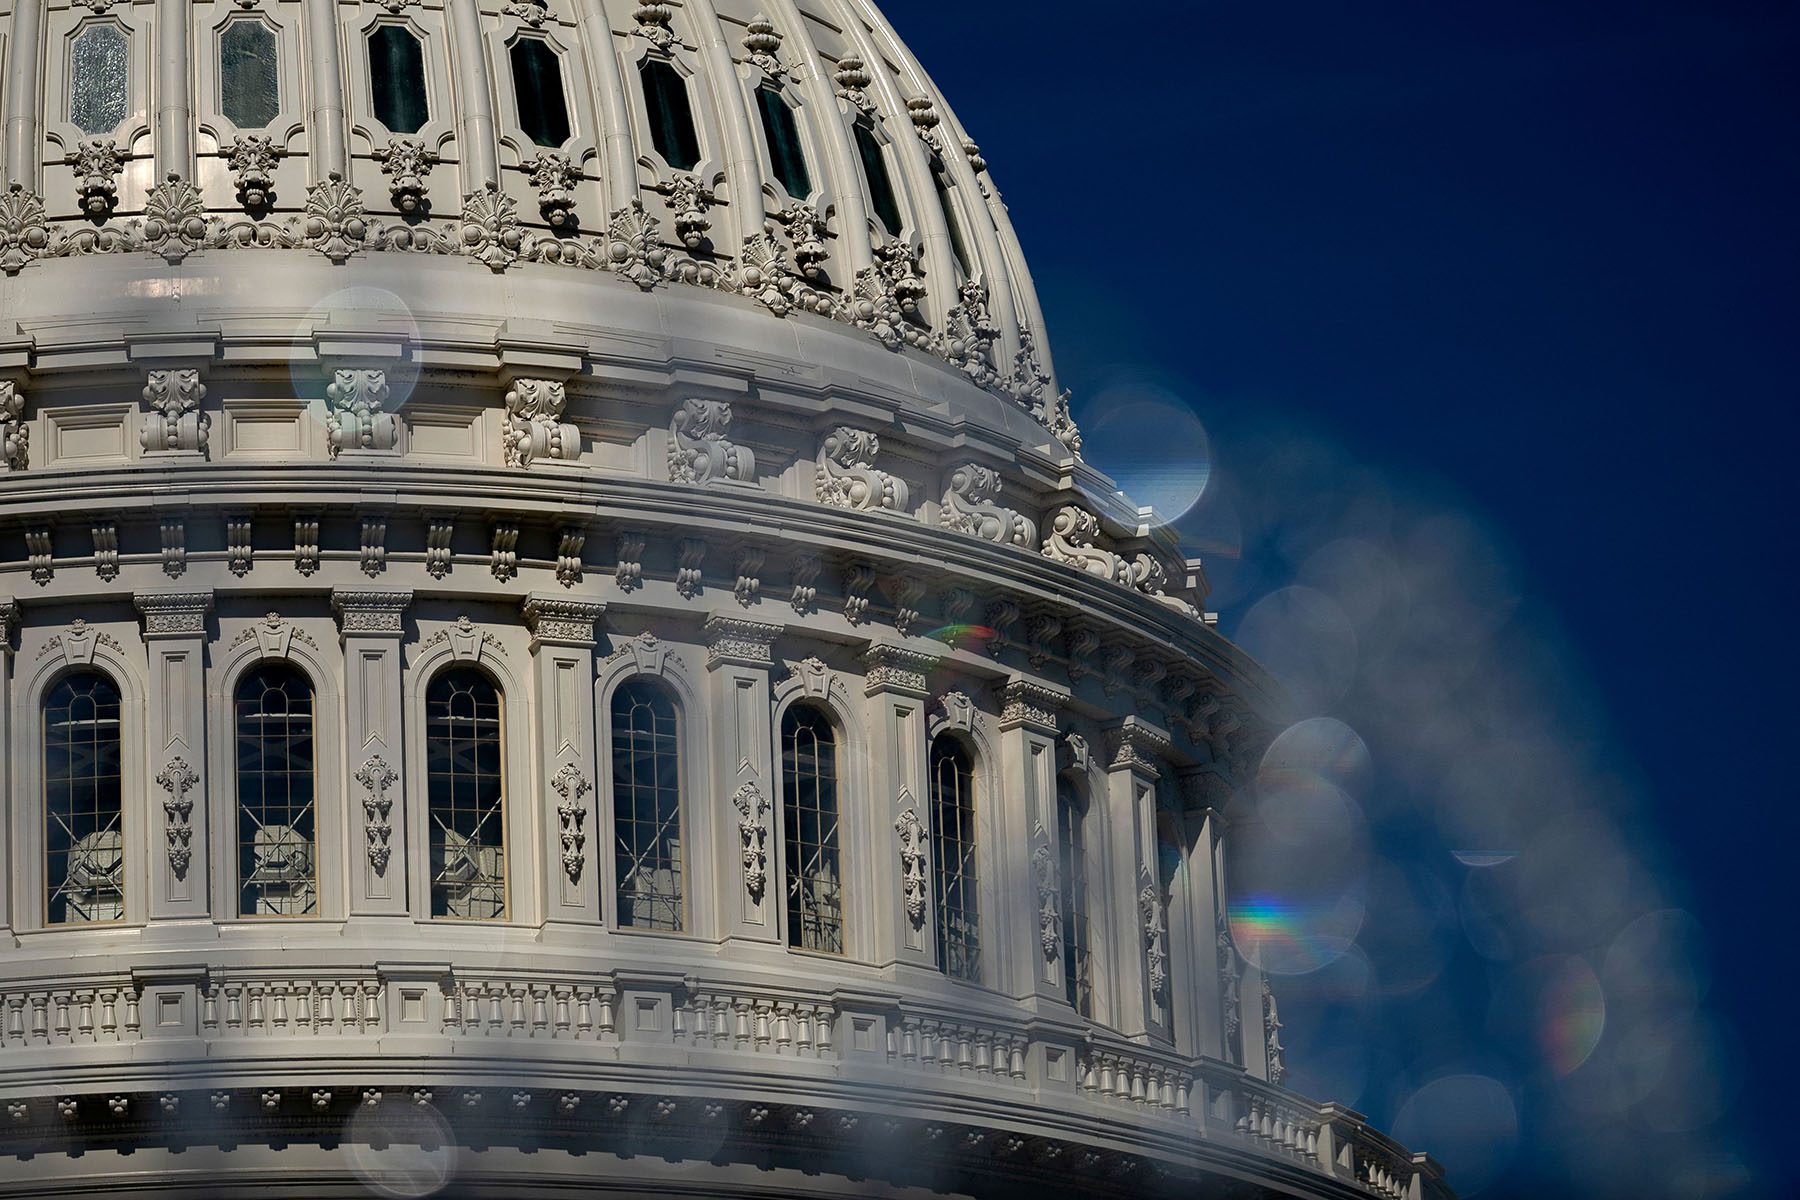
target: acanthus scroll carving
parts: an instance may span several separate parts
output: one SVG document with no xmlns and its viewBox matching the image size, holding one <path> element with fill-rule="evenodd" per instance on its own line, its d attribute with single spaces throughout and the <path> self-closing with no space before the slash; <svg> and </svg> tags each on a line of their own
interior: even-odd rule
<svg viewBox="0 0 1800 1200">
<path fill-rule="evenodd" d="M 0 380 L 0 471 L 27 469 L 29 458 L 29 428 L 25 421 L 25 397 L 12 380 Z"/>
<path fill-rule="evenodd" d="M 143 416 L 140 437 L 142 448 L 149 452 L 181 452 L 205 454 L 209 446 L 211 417 L 199 410 L 207 391 L 196 369 L 150 371 L 141 397 L 148 410 Z"/>
<path fill-rule="evenodd" d="M 968 463 L 951 470 L 943 498 L 939 521 L 943 527 L 988 541 L 1029 548 L 1036 539 L 1032 521 L 1015 511 L 997 504 L 1001 481 L 1000 473 L 993 468 L 974 463 Z"/>
<path fill-rule="evenodd" d="M 905 806 L 896 821 L 902 870 L 902 886 L 904 910 L 915 929 L 922 928 L 927 908 L 927 870 L 926 831 L 913 806 L 910 792 L 902 788 L 900 802 Z"/>
<path fill-rule="evenodd" d="M 725 401 L 688 398 L 676 409 L 671 420 L 669 452 L 670 477 L 673 482 L 705 485 L 718 481 L 751 482 L 755 474 L 755 455 L 749 448 L 736 445 L 729 440 L 733 416 L 731 405 Z"/>
<path fill-rule="evenodd" d="M 591 783 L 574 763 L 563 765 L 553 778 L 552 785 L 559 797 L 557 811 L 559 819 L 563 869 L 571 883 L 578 883 L 584 869 L 586 835 L 584 829 L 586 810 L 584 799 L 591 789 Z"/>
<path fill-rule="evenodd" d="M 739 827 L 745 887 L 752 900 L 760 904 L 766 890 L 768 859 L 767 850 L 769 802 L 756 782 L 752 780 L 741 784 L 731 799 L 740 814 Z"/>
<path fill-rule="evenodd" d="M 879 436 L 873 432 L 840 425 L 822 438 L 817 460 L 818 470 L 815 491 L 820 503 L 833 507 L 865 511 L 900 510 L 907 508 L 909 492 L 906 482 L 874 467 L 880 448 Z"/>
<path fill-rule="evenodd" d="M 337 369 L 326 389 L 329 454 L 335 458 L 345 449 L 387 451 L 397 448 L 399 439 L 398 418 L 384 410 L 391 395 L 386 371 L 378 369 Z"/>
<path fill-rule="evenodd" d="M 392 813 L 393 801 L 387 792 L 398 780 L 398 775 L 380 754 L 367 758 L 354 777 L 364 790 L 363 803 L 368 862 L 377 875 L 384 875 L 391 857 Z"/>
<path fill-rule="evenodd" d="M 573 461 L 580 457 L 581 435 L 574 425 L 560 420 L 566 403 L 565 386 L 562 382 L 540 379 L 516 379 L 505 395 L 507 423 L 504 459 L 508 467 L 527 468 L 536 460 Z"/>
<path fill-rule="evenodd" d="M 192 812 L 194 803 L 188 794 L 200 778 L 183 757 L 177 756 L 171 760 L 157 776 L 157 783 L 167 794 L 163 802 L 166 820 L 165 834 L 167 855 L 170 867 L 177 878 L 185 878 L 191 864 L 192 854 Z"/>
<path fill-rule="evenodd" d="M 1056 511 L 1042 549 L 1043 556 L 1125 586 L 1130 586 L 1133 578 L 1133 566 L 1121 556 L 1095 545 L 1101 530 L 1099 518 L 1092 513 L 1075 505 L 1066 505 Z"/>
</svg>

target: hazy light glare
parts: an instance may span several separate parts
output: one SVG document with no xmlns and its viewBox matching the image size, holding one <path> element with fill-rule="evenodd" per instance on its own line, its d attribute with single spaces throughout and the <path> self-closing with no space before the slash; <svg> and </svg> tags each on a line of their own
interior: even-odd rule
<svg viewBox="0 0 1800 1200">
<path fill-rule="evenodd" d="M 1173 523 L 1188 513 L 1204 495 L 1212 473 L 1212 453 L 1207 432 L 1191 406 L 1162 387 L 1139 381 L 1123 381 L 1099 392 L 1084 406 L 1085 416 L 1082 426 L 1084 459 L 1111 477 L 1134 505 L 1152 507 L 1162 523 Z"/>
<path fill-rule="evenodd" d="M 346 1122 L 342 1150 L 355 1176 L 379 1196 L 414 1199 L 437 1195 L 456 1174 L 458 1151 L 450 1125 L 431 1103 L 417 1103 L 409 1098 L 394 1097 L 358 1107 Z"/>
<path fill-rule="evenodd" d="M 1340 607 L 1330 597 L 1314 589 L 1294 586 L 1277 590 L 1257 602 L 1240 623 L 1235 636 L 1240 646 L 1278 678 L 1288 690 L 1297 709 L 1309 715 L 1322 713 L 1344 697 L 1357 675 L 1358 647 L 1355 631 Z"/>
<path fill-rule="evenodd" d="M 1394 1137 L 1407 1147 L 1426 1148 L 1445 1167 L 1459 1195 L 1474 1196 L 1488 1186 L 1510 1162 L 1515 1150 L 1519 1130 L 1517 1109 L 1508 1088 L 1494 1077 L 1477 1074 L 1453 1074 L 1434 1079 L 1420 1087 L 1402 1104 L 1394 1122 Z"/>
</svg>

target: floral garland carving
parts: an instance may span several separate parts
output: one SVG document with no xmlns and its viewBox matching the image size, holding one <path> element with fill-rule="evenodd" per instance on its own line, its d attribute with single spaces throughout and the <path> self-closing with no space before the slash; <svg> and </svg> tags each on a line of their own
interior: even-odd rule
<svg viewBox="0 0 1800 1200">
<path fill-rule="evenodd" d="M 768 862 L 767 845 L 768 831 L 766 822 L 770 808 L 769 802 L 755 781 L 751 780 L 741 785 L 731 798 L 740 815 L 739 827 L 745 886 L 752 900 L 760 904 L 766 888 Z"/>
</svg>

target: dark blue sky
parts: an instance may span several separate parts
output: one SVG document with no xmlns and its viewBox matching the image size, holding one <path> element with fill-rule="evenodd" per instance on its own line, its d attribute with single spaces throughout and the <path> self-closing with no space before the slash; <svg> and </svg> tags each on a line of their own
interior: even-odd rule
<svg viewBox="0 0 1800 1200">
<path fill-rule="evenodd" d="M 1690 910 L 1705 928 L 1709 1012 L 1726 1024 L 1720 1072 L 1736 1103 L 1715 1126 L 1719 1154 L 1742 1156 L 1772 1194 L 1793 1194 L 1785 1099 L 1794 1077 L 1796 941 L 1788 919 L 1800 796 L 1791 759 L 1797 726 L 1794 537 L 1800 266 L 1800 5 L 1211 3 L 906 5 L 885 8 L 983 147 L 1038 277 L 1061 373 L 1080 403 L 1127 378 L 1151 379 L 1188 401 L 1204 421 L 1234 511 L 1181 526 L 1211 550 L 1234 540 L 1213 572 L 1228 630 L 1260 595 L 1294 581 L 1277 507 L 1306 501 L 1356 507 L 1355 486 L 1377 487 L 1389 508 L 1465 512 L 1490 540 L 1512 595 L 1508 653 L 1543 658 L 1544 702 L 1672 906 Z M 1505 1021 L 1468 1011 L 1505 1004 L 1497 970 L 1459 949 L 1432 987 L 1394 1010 L 1458 1029 L 1467 1063 L 1504 1055 Z M 1529 1078 L 1515 1078 L 1526 1140 L 1556 1136 Z M 1360 1104 L 1381 1120 L 1398 1093 L 1371 1085 Z M 1397 1048 L 1370 1069 L 1430 1075 Z M 1330 1012 L 1312 1003 L 1287 1021 L 1329 1023 Z"/>
</svg>

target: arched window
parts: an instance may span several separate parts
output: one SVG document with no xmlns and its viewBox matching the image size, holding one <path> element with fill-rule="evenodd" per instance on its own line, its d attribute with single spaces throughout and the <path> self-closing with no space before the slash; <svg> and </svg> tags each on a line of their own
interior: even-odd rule
<svg viewBox="0 0 1800 1200">
<path fill-rule="evenodd" d="M 310 915 L 317 912 L 314 689 L 301 673 L 285 663 L 266 663 L 251 671 L 238 686 L 235 699 L 238 814 L 237 849 L 240 915 L 249 917 Z"/>
<path fill-rule="evenodd" d="M 275 32 L 259 20 L 241 19 L 229 23 L 220 37 L 221 113 L 241 130 L 266 128 L 276 117 L 279 105 L 277 42 Z"/>
<path fill-rule="evenodd" d="M 684 171 L 692 170 L 700 161 L 700 150 L 687 82 L 671 64 L 661 59 L 647 58 L 640 65 L 640 77 L 654 148 L 671 168 Z"/>
<path fill-rule="evenodd" d="M 121 29 L 111 24 L 94 24 L 82 31 L 73 42 L 70 63 L 69 119 L 86 134 L 109 134 L 125 119 L 128 110 L 129 48 L 127 37 Z"/>
<path fill-rule="evenodd" d="M 774 174 L 792 198 L 803 199 L 811 193 L 810 176 L 794 112 L 779 92 L 772 87 L 764 86 L 756 90 L 757 104 Z"/>
<path fill-rule="evenodd" d="M 613 789 L 618 923 L 624 927 L 680 931 L 683 927 L 683 889 L 680 768 L 680 717 L 676 702 L 665 686 L 651 679 L 632 679 L 620 686 L 613 696 L 611 711 Z"/>
<path fill-rule="evenodd" d="M 425 727 L 431 915 L 470 919 L 502 919 L 506 916 L 504 766 L 501 693 L 485 674 L 471 666 L 447 669 L 433 679 L 426 693 Z"/>
<path fill-rule="evenodd" d="M 1061 852 L 1060 875 L 1063 954 L 1065 993 L 1069 1003 L 1083 1016 L 1092 1017 L 1092 947 L 1088 913 L 1088 896 L 1086 826 L 1087 808 L 1072 781 L 1062 778 L 1057 784 L 1057 812 L 1058 840 Z"/>
<path fill-rule="evenodd" d="M 121 696 L 115 684 L 99 672 L 83 671 L 64 677 L 49 692 L 42 705 L 45 793 L 46 919 L 51 925 L 116 921 L 124 916 L 122 814 Z"/>
<path fill-rule="evenodd" d="M 515 96 L 521 128 L 534 144 L 547 147 L 560 147 L 570 138 L 571 126 L 559 56 L 546 42 L 536 38 L 522 38 L 511 45 L 510 54 Z"/>
<path fill-rule="evenodd" d="M 374 115 L 391 133 L 410 134 L 418 132 L 430 117 L 422 45 L 411 31 L 395 25 L 381 25 L 369 34 L 367 44 Z"/>
<path fill-rule="evenodd" d="M 973 757 L 959 739 L 946 733 L 933 740 L 930 755 L 930 773 L 935 911 L 937 915 L 937 958 L 939 970 L 954 978 L 978 982 L 981 975 Z"/>
<path fill-rule="evenodd" d="M 843 899 L 839 845 L 839 802 L 835 731 L 826 713 L 811 705 L 794 705 L 784 716 L 781 729 L 783 756 L 784 812 L 788 938 L 790 946 L 839 954 L 844 952 Z"/>
<path fill-rule="evenodd" d="M 956 263 L 965 277 L 974 278 L 973 261 L 968 248 L 958 206 L 952 192 L 952 186 L 941 170 L 934 170 L 932 174 L 935 188 L 949 234 Z"/>
<path fill-rule="evenodd" d="M 903 224 L 895 191 L 884 151 L 866 120 L 857 120 L 853 126 L 853 133 L 869 192 L 874 213 L 890 237 L 899 237 Z"/>
</svg>

